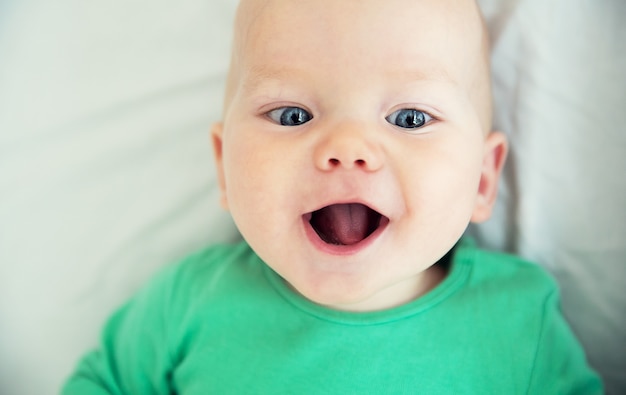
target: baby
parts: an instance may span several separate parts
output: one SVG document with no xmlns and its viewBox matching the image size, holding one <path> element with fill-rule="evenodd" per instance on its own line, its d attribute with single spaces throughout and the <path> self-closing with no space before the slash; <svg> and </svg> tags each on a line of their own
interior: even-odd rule
<svg viewBox="0 0 626 395">
<path fill-rule="evenodd" d="M 583 352 L 559 312 L 556 284 L 537 266 L 506 255 L 484 252 L 462 237 L 468 223 L 489 219 L 507 150 L 504 134 L 491 131 L 491 101 L 487 33 L 474 0 L 243 0 L 239 7 L 222 121 L 211 130 L 223 206 L 229 210 L 245 241 L 237 245 L 211 247 L 164 271 L 112 317 L 105 329 L 101 349 L 86 356 L 64 387 L 63 394 L 378 394 L 382 393 L 483 394 L 601 394 L 601 381 L 587 366 Z"/>
</svg>

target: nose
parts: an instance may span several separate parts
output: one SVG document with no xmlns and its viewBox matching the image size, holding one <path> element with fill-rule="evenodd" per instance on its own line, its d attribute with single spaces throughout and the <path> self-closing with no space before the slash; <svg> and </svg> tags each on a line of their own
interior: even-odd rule
<svg viewBox="0 0 626 395">
<path fill-rule="evenodd" d="M 383 166 L 384 160 L 383 151 L 375 135 L 375 131 L 368 130 L 366 126 L 356 122 L 352 123 L 345 123 L 332 128 L 327 133 L 323 133 L 323 137 L 318 142 L 314 154 L 314 159 L 316 167 L 320 170 L 325 171 L 329 171 L 342 168 L 345 169 L 360 169 L 364 171 L 373 172 L 378 170 Z"/>
</svg>

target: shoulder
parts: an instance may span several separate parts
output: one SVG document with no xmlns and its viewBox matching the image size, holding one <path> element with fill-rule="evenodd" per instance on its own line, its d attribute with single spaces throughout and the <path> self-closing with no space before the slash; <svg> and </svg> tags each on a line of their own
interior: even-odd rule
<svg viewBox="0 0 626 395">
<path fill-rule="evenodd" d="M 218 293 L 226 288 L 231 288 L 242 285 L 241 282 L 252 281 L 263 271 L 261 261 L 245 242 L 241 242 L 234 244 L 223 244 L 206 247 L 191 254 L 179 261 L 165 267 L 153 277 L 140 293 L 150 297 L 157 296 L 161 299 L 169 301 L 191 300 L 198 299 L 202 296 Z"/>
<path fill-rule="evenodd" d="M 533 369 L 538 349 L 548 320 L 561 318 L 558 311 L 558 287 L 552 277 L 539 265 L 509 254 L 484 250 L 479 248 L 470 240 L 462 240 L 455 249 L 453 270 L 464 269 L 467 274 L 465 283 L 454 296 L 455 314 L 467 323 L 463 328 L 469 328 L 479 344 L 490 344 L 492 348 L 500 350 L 501 358 L 515 362 L 513 366 L 518 370 L 510 373 L 516 375 L 523 374 L 518 379 L 523 382 L 527 381 Z"/>
<path fill-rule="evenodd" d="M 542 318 L 547 311 L 558 311 L 559 295 L 559 289 L 556 281 L 542 266 L 519 257 L 505 253 L 489 251 L 479 248 L 470 240 L 462 240 L 456 248 L 453 264 L 459 266 L 452 270 L 464 268 L 467 274 L 466 280 L 457 295 L 457 299 L 463 303 L 481 307 L 481 311 L 492 317 L 501 317 L 496 321 L 514 331 L 518 328 L 524 328 L 525 336 L 532 336 L 533 331 L 536 335 L 543 325 Z"/>
<path fill-rule="evenodd" d="M 540 265 L 517 256 L 505 253 L 485 250 L 477 247 L 472 239 L 463 239 L 456 248 L 454 263 L 470 267 L 470 280 L 468 285 L 472 287 L 478 287 L 486 289 L 497 288 L 499 293 L 507 293 L 514 292 L 529 295 L 544 299 L 553 294 L 558 293 L 558 286 L 556 281 L 548 271 Z"/>
<path fill-rule="evenodd" d="M 207 247 L 192 254 L 170 268 L 169 276 L 180 286 L 199 286 L 205 289 L 210 286 L 215 286 L 222 281 L 243 281 L 251 275 L 255 275 L 262 270 L 260 260 L 245 241 L 233 244 L 220 244 Z"/>
<path fill-rule="evenodd" d="M 465 269 L 468 274 L 465 284 L 455 296 L 458 303 L 456 313 L 468 323 L 463 328 L 473 328 L 472 335 L 479 345 L 491 344 L 493 349 L 499 350 L 498 361 L 509 360 L 514 362 L 509 373 L 511 377 L 518 377 L 520 382 L 529 384 L 527 393 L 601 393 L 601 384 L 594 372 L 586 364 L 584 353 L 560 311 L 559 289 L 556 280 L 540 265 L 513 255 L 480 249 L 470 240 L 465 239 L 460 242 L 455 250 L 453 270 Z"/>
<path fill-rule="evenodd" d="M 209 273 L 221 270 L 226 267 L 241 264 L 249 264 L 256 259 L 256 255 L 244 241 L 232 244 L 219 244 L 206 247 L 191 254 L 173 266 L 173 270 L 179 272 L 179 274 L 190 273 L 196 274 Z"/>
</svg>

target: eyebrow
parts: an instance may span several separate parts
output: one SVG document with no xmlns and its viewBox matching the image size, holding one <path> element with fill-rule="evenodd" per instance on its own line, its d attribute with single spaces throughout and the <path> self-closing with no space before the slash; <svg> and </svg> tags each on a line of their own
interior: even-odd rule
<svg viewBox="0 0 626 395">
<path fill-rule="evenodd" d="M 289 66 L 270 67 L 262 65 L 254 65 L 245 73 L 246 77 L 243 81 L 242 88 L 247 91 L 254 91 L 266 81 L 272 81 L 279 82 L 285 80 L 290 80 L 305 79 L 309 74 L 308 72 Z M 416 82 L 436 82 L 449 83 L 458 87 L 459 82 L 452 78 L 445 68 L 433 68 L 429 70 L 420 70 L 416 69 L 404 70 L 400 69 L 387 73 L 387 77 L 399 81 L 406 81 L 407 83 Z"/>
<path fill-rule="evenodd" d="M 242 88 L 247 91 L 251 91 L 255 90 L 266 81 L 279 81 L 287 79 L 297 79 L 304 78 L 308 73 L 289 67 L 272 67 L 260 66 L 251 66 L 249 70 L 243 74 L 242 82 Z"/>
<path fill-rule="evenodd" d="M 394 72 L 389 73 L 397 80 L 414 81 L 424 81 L 447 82 L 457 85 L 459 82 L 452 78 L 448 71 L 443 68 L 432 68 L 427 71 L 419 70 L 401 70 Z"/>
</svg>

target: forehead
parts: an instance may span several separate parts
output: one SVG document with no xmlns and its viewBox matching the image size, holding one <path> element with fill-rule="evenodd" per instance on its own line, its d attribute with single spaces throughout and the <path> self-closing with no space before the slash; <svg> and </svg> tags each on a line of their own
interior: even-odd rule
<svg viewBox="0 0 626 395">
<path fill-rule="evenodd" d="M 293 69 L 304 69 L 313 65 L 320 71 L 347 70 L 386 71 L 397 74 L 406 73 L 422 76 L 429 74 L 436 78 L 463 80 L 469 56 L 479 49 L 477 30 L 480 20 L 472 1 L 463 0 L 342 0 L 244 0 L 241 5 L 237 23 L 236 39 L 241 65 L 258 76 L 265 77 L 281 74 Z"/>
</svg>

